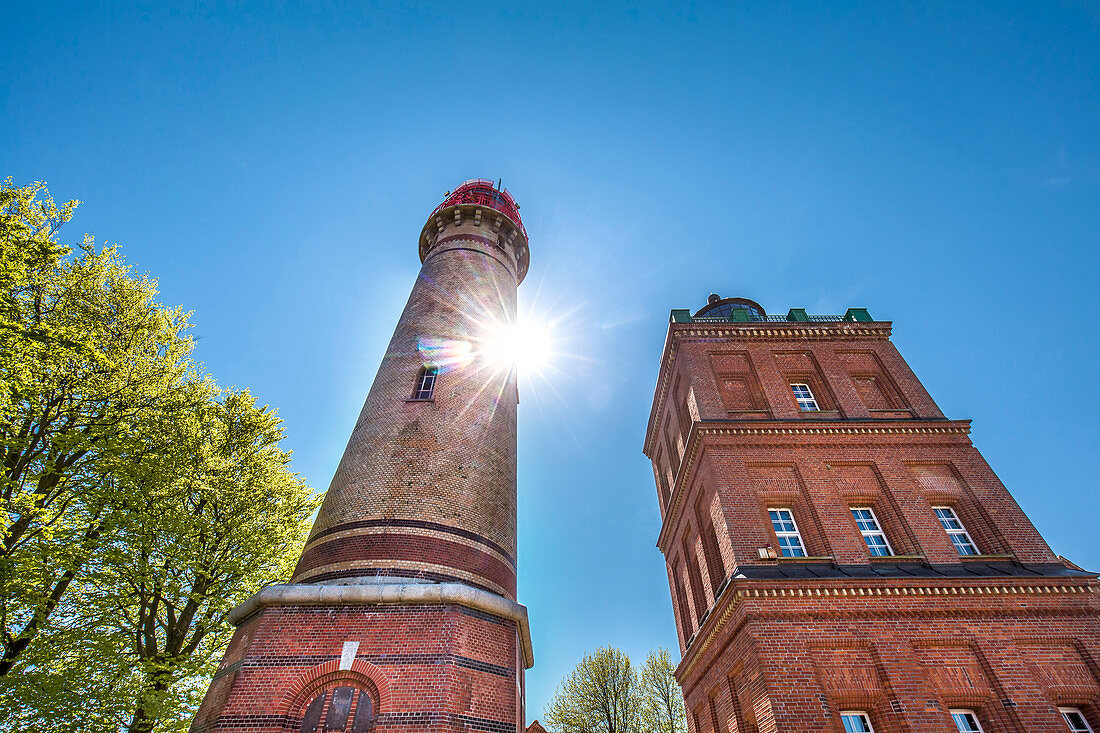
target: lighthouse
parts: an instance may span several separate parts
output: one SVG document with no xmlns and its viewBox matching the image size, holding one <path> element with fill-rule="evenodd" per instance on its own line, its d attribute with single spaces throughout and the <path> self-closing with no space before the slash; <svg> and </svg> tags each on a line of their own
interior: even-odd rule
<svg viewBox="0 0 1100 733">
<path fill-rule="evenodd" d="M 515 370 L 495 359 L 489 344 L 515 323 L 517 290 L 529 267 L 528 239 L 514 197 L 491 181 L 474 178 L 457 187 L 428 217 L 417 243 L 422 265 L 290 582 L 262 589 L 228 616 L 237 628 L 192 726 L 192 732 L 226 730 L 315 732 L 458 731 L 505 733 L 522 730 L 524 670 L 534 664 L 526 609 L 516 602 L 516 510 L 517 391 Z"/>
</svg>

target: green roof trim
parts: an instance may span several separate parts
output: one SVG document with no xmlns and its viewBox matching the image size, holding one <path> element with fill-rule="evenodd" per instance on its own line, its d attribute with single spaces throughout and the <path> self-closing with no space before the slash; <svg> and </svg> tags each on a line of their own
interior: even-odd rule
<svg viewBox="0 0 1100 733">
<path fill-rule="evenodd" d="M 672 309 L 670 313 L 670 323 L 692 323 L 693 320 L 689 309 Z"/>
<path fill-rule="evenodd" d="M 794 322 L 806 322 L 810 320 L 805 309 L 799 308 L 791 308 L 787 315 L 787 320 Z"/>
<path fill-rule="evenodd" d="M 843 318 L 844 321 L 865 322 L 873 322 L 873 319 L 866 308 L 848 308 Z"/>
</svg>

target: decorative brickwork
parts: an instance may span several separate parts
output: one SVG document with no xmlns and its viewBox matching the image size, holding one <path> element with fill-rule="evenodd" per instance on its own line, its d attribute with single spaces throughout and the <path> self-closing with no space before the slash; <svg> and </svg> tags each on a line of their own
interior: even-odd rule
<svg viewBox="0 0 1100 733">
<path fill-rule="evenodd" d="M 377 713 L 386 716 L 375 723 L 378 731 L 403 729 L 419 716 L 443 723 L 439 730 L 491 730 L 495 733 L 513 733 L 518 719 L 516 683 L 522 668 L 515 623 L 457 606 L 353 606 L 268 607 L 241 624 L 191 730 L 299 731 L 305 706 L 322 690 L 347 685 L 372 695 Z M 347 642 L 357 644 L 351 666 L 341 669 L 341 656 Z M 247 652 L 232 657 L 237 638 L 247 638 Z M 224 689 L 233 691 L 220 706 L 216 693 Z M 483 722 L 462 721 L 463 716 Z"/>
<path fill-rule="evenodd" d="M 987 733 L 1063 733 L 1067 728 L 1057 706 L 1074 706 L 1100 731 L 1100 589 L 1095 576 L 1055 556 L 968 438 L 969 422 L 946 419 L 889 340 L 891 324 L 833 317 L 801 322 L 805 311 L 792 310 L 789 324 L 759 314 L 755 323 L 690 318 L 683 310 L 670 326 L 644 449 L 651 459 L 664 520 L 657 544 L 665 555 L 683 659 L 676 673 L 683 687 L 691 733 L 844 731 L 840 711 L 864 712 L 877 733 L 955 730 L 950 709 L 972 710 Z M 853 509 L 867 510 L 892 554 L 873 554 Z M 807 410 L 795 400 L 794 383 L 809 387 L 819 409 Z"/>
<path fill-rule="evenodd" d="M 229 614 L 237 629 L 192 726 L 192 731 L 394 732 L 416 730 L 449 732 L 518 733 L 523 730 L 523 674 L 533 662 L 525 609 L 516 602 L 516 386 L 513 373 L 479 356 L 479 345 L 494 325 L 510 324 L 516 316 L 516 290 L 528 266 L 527 240 L 514 199 L 481 180 L 460 186 L 434 213 L 420 236 L 419 249 L 423 264 L 289 585 L 267 587 Z"/>
</svg>

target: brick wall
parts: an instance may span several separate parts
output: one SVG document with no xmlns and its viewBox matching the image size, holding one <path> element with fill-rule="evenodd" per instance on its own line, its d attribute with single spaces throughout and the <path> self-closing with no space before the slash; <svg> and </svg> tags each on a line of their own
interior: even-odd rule
<svg viewBox="0 0 1100 733">
<path fill-rule="evenodd" d="M 948 710 L 961 706 L 976 711 L 986 731 L 1066 731 L 1056 706 L 1076 705 L 1098 726 L 1100 617 L 1095 576 L 1075 569 L 1054 554 L 969 439 L 969 421 L 947 420 L 889 340 L 890 323 L 688 323 L 670 325 L 644 450 L 652 462 L 664 522 L 657 542 L 666 559 L 683 659 L 679 669 L 692 733 L 842 731 L 840 712 L 853 709 L 867 712 L 876 731 L 953 731 Z M 795 518 L 806 557 L 783 558 L 768 509 L 788 508 Z M 872 557 L 850 510 L 854 507 L 871 508 L 893 551 L 889 557 Z M 952 507 L 977 546 L 978 556 L 962 558 L 932 509 L 938 505 Z M 809 384 L 820 410 L 801 412 L 789 386 L 795 382 Z"/>
<path fill-rule="evenodd" d="M 516 684 L 523 685 L 517 631 L 513 622 L 459 606 L 303 606 L 266 608 L 240 626 L 191 730 L 196 731 L 246 730 L 260 732 L 299 731 L 306 707 L 317 695 L 336 686 L 351 686 L 371 696 L 379 733 L 391 730 L 481 731 L 485 733 L 515 733 L 520 714 Z M 357 642 L 353 662 L 339 669 L 345 642 Z"/>
<path fill-rule="evenodd" d="M 468 583 L 514 599 L 516 580 L 516 386 L 512 374 L 478 354 L 493 324 L 515 321 L 519 274 L 515 251 L 524 241 L 510 241 L 486 218 L 475 223 L 472 208 L 458 224 L 449 215 L 423 252 L 424 264 L 396 328 L 329 489 L 293 581 L 320 582 L 363 576 L 399 576 Z M 442 357 L 432 401 L 411 401 L 415 380 L 424 362 Z"/>
<path fill-rule="evenodd" d="M 953 582 L 930 584 L 882 581 L 857 590 L 846 583 L 748 583 L 715 613 L 679 669 L 688 711 L 706 710 L 699 733 L 733 733 L 783 731 L 843 731 L 838 714 L 845 710 L 866 710 L 877 732 L 954 730 L 947 713 L 951 708 L 974 709 L 986 733 L 1066 733 L 1057 706 L 1078 706 L 1096 729 L 1100 720 L 1100 667 L 1100 626 L 1095 583 L 984 582 L 976 585 Z M 718 726 L 712 724 L 708 710 L 715 702 Z"/>
</svg>

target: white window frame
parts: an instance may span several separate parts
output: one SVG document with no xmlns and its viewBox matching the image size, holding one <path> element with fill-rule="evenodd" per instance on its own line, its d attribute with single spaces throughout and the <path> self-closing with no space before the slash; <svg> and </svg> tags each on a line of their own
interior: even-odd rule
<svg viewBox="0 0 1100 733">
<path fill-rule="evenodd" d="M 780 547 L 780 555 L 784 557 L 806 557 L 807 553 L 805 548 L 805 544 L 802 539 L 794 517 L 793 511 L 788 507 L 768 507 L 769 521 L 770 521 Z M 786 519 L 780 516 L 779 521 L 784 522 L 789 521 L 794 531 L 777 529 L 775 525 L 776 519 L 772 517 L 772 512 L 785 512 L 787 516 Z M 783 538 L 796 540 L 799 551 L 801 551 L 801 555 L 795 554 L 787 554 L 785 550 L 790 549 L 784 546 L 783 542 Z"/>
<path fill-rule="evenodd" d="M 972 556 L 981 554 L 976 544 L 952 506 L 941 505 L 932 507 L 942 527 L 947 534 L 953 545 L 961 556 Z M 962 552 L 957 538 L 962 539 L 973 552 Z M 953 520 L 957 527 L 950 527 L 944 520 Z M 941 511 L 949 512 L 950 517 L 944 517 L 940 515 Z"/>
<path fill-rule="evenodd" d="M 956 726 L 956 730 L 962 733 L 971 733 L 975 731 L 978 733 L 984 733 L 977 715 L 972 709 L 950 709 L 949 713 L 952 717 L 952 721 Z M 958 722 L 955 718 L 956 714 L 961 715 L 969 715 L 974 722 L 975 728 L 969 729 L 960 728 Z"/>
<path fill-rule="evenodd" d="M 1062 716 L 1069 730 L 1073 733 L 1094 733 L 1084 714 L 1079 708 L 1073 707 L 1059 707 L 1058 709 Z M 1084 728 L 1078 727 L 1068 718 L 1069 714 L 1076 714 L 1084 725 Z"/>
<path fill-rule="evenodd" d="M 842 727 L 844 726 L 844 719 L 850 717 L 856 717 L 861 718 L 866 725 L 866 729 L 871 733 L 875 733 L 868 714 L 864 711 L 846 710 L 840 712 Z M 846 726 L 843 730 L 847 731 Z"/>
<path fill-rule="evenodd" d="M 424 365 L 418 373 L 412 399 L 428 401 L 434 398 L 434 387 L 438 377 L 439 371 L 438 367 L 431 365 Z"/>
<path fill-rule="evenodd" d="M 820 411 L 819 405 L 815 397 L 809 384 L 802 382 L 794 382 L 790 384 L 792 392 L 800 411 L 807 412 Z M 798 388 L 804 388 L 805 395 L 800 396 Z"/>
<path fill-rule="evenodd" d="M 872 507 L 868 506 L 849 507 L 853 517 L 858 527 L 867 547 L 868 551 L 871 556 L 879 557 L 892 556 L 895 554 L 891 545 Z M 874 552 L 868 538 L 874 538 L 874 536 L 881 539 L 886 551 L 886 555 L 879 555 Z M 874 524 L 874 529 L 865 529 L 859 522 L 866 521 L 856 516 L 856 511 L 865 511 L 869 513 L 871 522 Z"/>
</svg>

